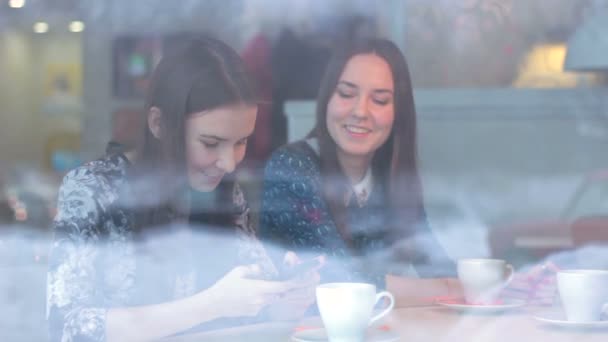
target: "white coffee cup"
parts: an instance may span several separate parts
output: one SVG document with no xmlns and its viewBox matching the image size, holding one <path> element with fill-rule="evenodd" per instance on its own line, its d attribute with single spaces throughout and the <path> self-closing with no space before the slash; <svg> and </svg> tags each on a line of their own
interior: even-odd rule
<svg viewBox="0 0 608 342">
<path fill-rule="evenodd" d="M 564 308 L 567 320 L 575 322 L 590 322 L 600 320 L 602 312 L 608 309 L 608 271 L 602 270 L 564 270 L 557 273 L 557 281 L 558 289 L 562 304 Z"/>
<path fill-rule="evenodd" d="M 316 291 L 317 302 L 322 320 L 325 327 L 330 342 L 360 342 L 364 341 L 367 328 L 372 324 L 389 313 L 394 307 L 394 299 L 393 295 L 385 291 L 376 294 L 376 285 L 363 283 L 330 283 L 317 286 Z M 372 318 L 372 313 L 375 306 L 382 298 L 389 298 L 389 305 L 381 312 Z"/>
<path fill-rule="evenodd" d="M 509 284 L 513 277 L 514 271 L 512 266 L 503 260 L 497 259 L 462 259 L 458 261 L 457 267 L 458 277 L 462 285 L 466 301 L 473 304 L 491 304 L 495 302 L 500 292 L 505 286 Z"/>
</svg>

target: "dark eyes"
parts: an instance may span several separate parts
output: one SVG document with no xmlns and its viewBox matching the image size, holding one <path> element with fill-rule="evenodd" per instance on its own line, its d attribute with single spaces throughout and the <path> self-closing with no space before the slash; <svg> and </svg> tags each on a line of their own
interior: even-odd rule
<svg viewBox="0 0 608 342">
<path fill-rule="evenodd" d="M 216 148 L 219 146 L 219 142 L 215 141 L 216 142 L 212 142 L 201 140 L 200 141 L 206 148 L 211 149 Z M 243 140 L 239 140 L 236 144 L 238 146 L 243 146 L 247 144 L 248 139 L 241 139 Z"/>
<path fill-rule="evenodd" d="M 357 96 L 354 92 L 350 92 L 339 89 L 337 89 L 336 92 L 340 97 L 345 99 L 349 99 L 353 98 Z M 391 98 L 387 98 L 383 97 L 382 98 L 378 97 L 372 97 L 372 101 L 376 104 L 382 106 L 388 105 L 391 101 Z"/>
<path fill-rule="evenodd" d="M 351 98 L 355 97 L 355 94 L 350 92 L 346 92 L 342 90 L 338 89 L 337 92 L 338 95 L 343 98 Z"/>
<path fill-rule="evenodd" d="M 373 98 L 372 101 L 377 104 L 382 106 L 386 105 L 390 103 L 390 99 L 381 99 Z"/>
<path fill-rule="evenodd" d="M 219 146 L 219 142 L 212 142 L 202 141 L 201 139 L 201 143 L 207 148 L 217 148 L 215 147 Z"/>
</svg>

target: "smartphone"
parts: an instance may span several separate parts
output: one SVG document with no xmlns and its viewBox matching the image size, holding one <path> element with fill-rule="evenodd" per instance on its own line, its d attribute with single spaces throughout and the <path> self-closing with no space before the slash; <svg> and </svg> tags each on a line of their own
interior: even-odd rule
<svg viewBox="0 0 608 342">
<path fill-rule="evenodd" d="M 280 280 L 288 280 L 300 275 L 304 274 L 320 266 L 320 262 L 316 257 L 315 259 L 311 259 L 295 265 L 291 266 L 284 266 L 280 273 Z"/>
</svg>

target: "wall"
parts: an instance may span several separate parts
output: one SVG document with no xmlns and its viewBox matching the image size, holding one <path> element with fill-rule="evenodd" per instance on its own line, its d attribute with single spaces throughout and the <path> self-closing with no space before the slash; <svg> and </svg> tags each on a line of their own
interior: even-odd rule
<svg viewBox="0 0 608 342">
<path fill-rule="evenodd" d="M 564 42 L 586 18 L 586 13 L 593 11 L 592 1 L 586 0 L 573 1 L 567 0 L 490 0 L 444 1 L 408 0 L 406 8 L 405 51 L 408 58 L 414 84 L 419 88 L 453 88 L 509 87 L 518 76 L 520 67 L 536 44 L 540 44 Z"/>
<path fill-rule="evenodd" d="M 31 45 L 27 34 L 17 31 L 7 30 L 0 33 L 0 73 L 2 80 L 0 84 L 0 101 L 2 105 L 0 109 L 0 140 L 0 168 L 7 168 L 9 163 L 34 159 L 39 157 L 35 147 L 27 143 L 29 126 L 33 116 L 33 108 L 32 103 L 28 101 L 31 85 L 29 74 L 29 69 L 31 65 Z M 28 138 L 35 136 L 32 131 Z"/>
<path fill-rule="evenodd" d="M 116 36 L 144 34 L 161 35 L 185 31 L 212 33 L 238 50 L 251 35 L 260 29 L 265 31 L 267 24 L 275 31 L 285 25 L 304 31 L 318 29 L 317 25 L 331 15 L 340 16 L 355 12 L 366 13 L 389 18 L 386 20 L 379 20 L 381 31 L 393 34 L 401 29 L 398 23 L 402 17 L 389 10 L 396 5 L 402 7 L 400 0 L 391 0 L 391 5 L 378 8 L 373 0 L 284 0 L 279 4 L 274 0 L 236 0 L 214 1 L 185 0 L 178 2 L 159 0 L 133 0 L 129 1 L 115 0 L 102 1 L 85 0 L 82 9 L 87 28 L 84 35 L 83 47 L 84 59 L 84 101 L 87 109 L 83 124 L 83 159 L 98 157 L 110 137 L 112 123 L 111 116 L 116 109 L 124 107 L 139 109 L 144 105 L 141 100 L 125 101 L 114 98 L 111 93 L 112 73 L 111 57 L 112 41 Z"/>
<path fill-rule="evenodd" d="M 45 167 L 44 147 L 48 138 L 53 132 L 65 130 L 78 131 L 80 126 L 80 113 L 72 111 L 50 115 L 43 108 L 48 102 L 48 91 L 46 90 L 49 73 L 49 66 L 72 65 L 79 74 L 81 59 L 81 45 L 79 35 L 64 33 L 38 35 L 24 30 L 5 30 L 0 33 L 0 74 L 2 78 L 0 85 L 0 102 L 3 106 L 0 110 L 0 118 L 3 122 L 0 126 L 0 167 L 4 169 L 20 164 L 32 165 L 36 167 Z"/>
<path fill-rule="evenodd" d="M 86 160 L 98 157 L 103 153 L 105 145 L 111 137 L 112 125 L 112 113 L 118 109 L 127 108 L 139 110 L 143 107 L 143 100 L 120 100 L 113 97 L 112 90 L 112 40 L 120 35 L 163 35 L 187 31 L 210 33 L 234 46 L 238 45 L 240 21 L 241 1 L 231 0 L 217 2 L 181 1 L 177 7 L 174 1 L 144 0 L 135 0 L 126 2 L 121 0 L 112 0 L 101 2 L 88 0 L 83 9 L 84 20 L 88 25 L 83 37 L 84 84 L 84 102 L 86 109 L 83 119 L 82 158 Z"/>
</svg>

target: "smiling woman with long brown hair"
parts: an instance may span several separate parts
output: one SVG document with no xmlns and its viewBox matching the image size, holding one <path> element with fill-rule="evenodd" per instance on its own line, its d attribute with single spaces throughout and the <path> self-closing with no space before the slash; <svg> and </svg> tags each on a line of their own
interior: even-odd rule
<svg viewBox="0 0 608 342">
<path fill-rule="evenodd" d="M 411 83 L 407 64 L 399 49 L 390 41 L 381 38 L 356 42 L 338 49 L 329 63 L 317 100 L 316 126 L 307 139 L 285 146 L 274 153 L 266 166 L 260 232 L 262 237 L 293 250 L 328 254 L 330 262 L 322 271 L 322 281 L 364 280 L 385 287 L 385 276 L 391 272 L 403 273 L 410 265 L 414 267 L 418 276 L 427 277 L 450 276 L 455 274 L 454 265 L 433 237 L 427 225 L 417 164 L 416 141 L 416 115 Z"/>
</svg>

